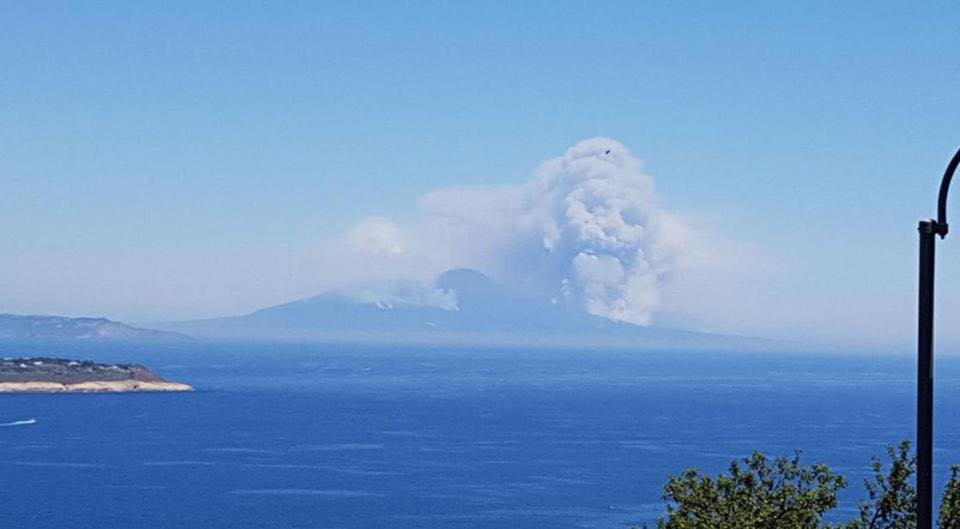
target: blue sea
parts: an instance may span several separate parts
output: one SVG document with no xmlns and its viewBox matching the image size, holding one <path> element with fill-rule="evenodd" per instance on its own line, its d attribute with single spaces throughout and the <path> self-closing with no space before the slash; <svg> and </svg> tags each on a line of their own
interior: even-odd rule
<svg viewBox="0 0 960 529">
<path fill-rule="evenodd" d="M 883 454 L 885 446 L 914 436 L 914 363 L 910 356 L 750 354 L 359 346 L 182 343 L 171 345 L 0 346 L 0 356 L 47 354 L 115 362 L 142 362 L 168 378 L 193 384 L 198 391 L 188 394 L 58 395 L 0 395 L 0 526 L 37 529 L 258 528 L 624 528 L 658 519 L 665 507 L 659 493 L 668 476 L 693 466 L 714 473 L 753 450 L 782 455 L 801 449 L 806 462 L 824 462 L 851 478 L 835 520 L 854 516 L 872 456 Z M 944 359 L 937 362 L 937 479 L 944 482 L 949 464 L 960 462 L 960 359 Z"/>
</svg>

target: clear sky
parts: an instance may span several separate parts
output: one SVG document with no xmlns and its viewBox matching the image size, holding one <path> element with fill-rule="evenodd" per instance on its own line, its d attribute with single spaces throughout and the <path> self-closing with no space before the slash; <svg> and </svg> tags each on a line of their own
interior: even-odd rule
<svg viewBox="0 0 960 529">
<path fill-rule="evenodd" d="M 364 217 L 414 218 L 422 195 L 451 186 L 507 186 L 527 183 L 536 167 L 586 137 L 613 137 L 644 162 L 665 207 L 747 252 L 760 265 L 732 275 L 702 276 L 703 306 L 688 301 L 666 307 L 654 322 L 692 328 L 859 344 L 907 345 L 915 332 L 916 220 L 933 214 L 941 170 L 960 143 L 960 10 L 951 2 L 931 2 L 912 7 L 902 2 L 547 2 L 261 2 L 0 2 L 0 312 L 101 315 L 135 322 L 233 314 L 307 295 L 328 283 L 322 249 Z M 939 246 L 939 325 L 946 342 L 960 343 L 960 239 Z"/>
</svg>

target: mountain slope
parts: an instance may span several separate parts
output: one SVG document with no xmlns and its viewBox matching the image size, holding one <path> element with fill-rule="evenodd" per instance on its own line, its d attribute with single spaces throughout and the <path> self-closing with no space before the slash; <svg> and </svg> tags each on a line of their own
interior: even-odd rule
<svg viewBox="0 0 960 529">
<path fill-rule="evenodd" d="M 7 341 L 71 341 L 75 340 L 94 341 L 177 340 L 187 338 L 177 333 L 139 328 L 103 318 L 94 318 L 84 317 L 74 318 L 57 316 L 0 314 L 0 340 Z"/>
<path fill-rule="evenodd" d="M 424 341 L 469 337 L 473 341 L 497 341 L 505 339 L 520 338 L 562 343 L 568 338 L 590 342 L 631 341 L 638 340 L 685 343 L 725 341 L 742 339 L 651 327 L 641 327 L 592 315 L 571 306 L 553 303 L 509 288 L 476 271 L 461 269 L 442 273 L 433 284 L 433 292 L 454 301 L 445 305 L 422 303 L 422 297 L 413 301 L 395 296 L 372 297 L 330 292 L 306 299 L 263 309 L 237 317 L 159 324 L 155 326 L 201 337 L 239 339 L 297 339 L 376 338 L 394 341 L 409 339 Z"/>
</svg>

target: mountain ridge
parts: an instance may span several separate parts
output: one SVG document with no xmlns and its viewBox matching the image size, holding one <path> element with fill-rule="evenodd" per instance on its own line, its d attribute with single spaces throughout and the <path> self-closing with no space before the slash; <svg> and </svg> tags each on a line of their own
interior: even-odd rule
<svg viewBox="0 0 960 529">
<path fill-rule="evenodd" d="M 138 327 L 101 317 L 71 317 L 51 315 L 22 315 L 4 313 L 0 315 L 0 340 L 9 341 L 111 341 L 182 340 L 190 338 L 177 332 Z"/>
<path fill-rule="evenodd" d="M 479 343 L 507 341 L 528 343 L 613 344 L 644 344 L 660 347 L 732 346 L 757 343 L 763 340 L 670 329 L 653 326 L 643 327 L 594 315 L 571 305 L 552 302 L 504 285 L 475 270 L 454 268 L 441 274 L 411 301 L 390 293 L 377 297 L 364 290 L 364 297 L 344 291 L 329 291 L 310 297 L 264 308 L 239 316 L 153 324 L 158 328 L 171 330 L 202 338 L 214 339 L 374 341 L 435 343 L 465 341 Z M 425 304 L 424 299 L 436 300 Z"/>
</svg>

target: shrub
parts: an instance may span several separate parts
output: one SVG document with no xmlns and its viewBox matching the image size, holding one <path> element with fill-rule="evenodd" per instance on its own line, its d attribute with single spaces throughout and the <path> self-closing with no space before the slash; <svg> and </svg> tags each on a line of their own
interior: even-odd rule
<svg viewBox="0 0 960 529">
<path fill-rule="evenodd" d="M 806 466 L 801 464 L 799 451 L 792 457 L 780 457 L 772 460 L 760 453 L 732 462 L 727 473 L 714 478 L 692 468 L 669 478 L 662 494 L 668 505 L 666 516 L 658 522 L 658 529 L 916 529 L 916 493 L 912 483 L 917 465 L 907 440 L 897 446 L 888 448 L 889 468 L 876 456 L 872 462 L 873 475 L 864 482 L 869 498 L 860 506 L 858 519 L 836 526 L 822 523 L 824 515 L 838 505 L 838 494 L 846 485 L 845 478 L 821 464 Z M 954 466 L 945 490 L 938 519 L 940 529 L 960 529 L 960 466 Z"/>
<path fill-rule="evenodd" d="M 728 475 L 721 475 L 714 479 L 695 470 L 687 470 L 679 476 L 671 477 L 664 490 L 664 497 L 669 502 L 667 517 L 658 524 L 659 529 L 817 529 L 823 514 L 837 506 L 837 492 L 846 486 L 844 478 L 831 472 L 825 465 L 801 466 L 799 452 L 791 458 L 781 457 L 771 461 L 759 452 L 743 460 L 731 463 Z"/>
</svg>

